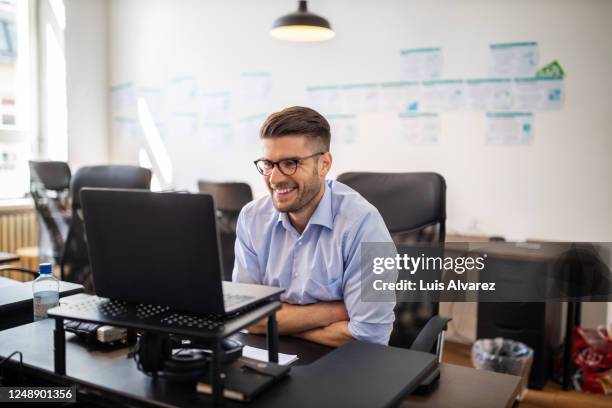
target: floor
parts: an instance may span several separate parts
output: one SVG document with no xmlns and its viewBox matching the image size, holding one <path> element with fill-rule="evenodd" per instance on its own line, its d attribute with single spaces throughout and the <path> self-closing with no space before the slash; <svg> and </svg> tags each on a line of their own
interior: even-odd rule
<svg viewBox="0 0 612 408">
<path fill-rule="evenodd" d="M 574 408 L 578 407 L 601 408 L 608 408 L 612 407 L 612 395 L 607 396 L 588 394 L 575 391 L 562 391 L 560 386 L 552 381 L 549 382 L 542 391 L 528 390 L 527 394 L 524 399 L 518 406 L 520 408 Z M 471 367 L 470 346 L 468 345 L 446 341 L 444 347 L 443 361 L 447 363 Z"/>
</svg>

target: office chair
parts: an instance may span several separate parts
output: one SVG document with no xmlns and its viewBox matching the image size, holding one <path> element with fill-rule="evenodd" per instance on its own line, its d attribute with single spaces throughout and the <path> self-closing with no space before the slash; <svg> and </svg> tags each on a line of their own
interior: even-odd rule
<svg viewBox="0 0 612 408">
<path fill-rule="evenodd" d="M 30 175 L 30 192 L 34 202 L 39 221 L 40 229 L 39 252 L 43 258 L 49 254 L 57 265 L 60 261 L 68 231 L 68 226 L 70 222 L 70 214 L 69 191 L 71 176 L 71 172 L 67 163 L 59 161 L 29 161 Z"/>
<path fill-rule="evenodd" d="M 236 225 L 239 214 L 244 205 L 253 200 L 253 194 L 251 188 L 247 183 L 235 182 L 214 182 L 199 180 L 198 187 L 200 192 L 211 194 L 214 198 L 217 209 L 217 218 L 219 227 L 224 271 L 224 280 L 231 281 L 234 262 L 234 247 L 236 236 Z"/>
<path fill-rule="evenodd" d="M 337 180 L 354 189 L 378 209 L 400 253 L 419 243 L 437 243 L 438 247 L 442 252 L 445 238 L 446 204 L 446 186 L 445 179 L 437 173 L 386 173 L 350 172 L 339 175 Z M 398 302 L 395 311 L 396 317 L 389 345 L 400 347 L 409 348 L 421 330 L 431 317 L 438 314 L 439 306 L 433 299 L 425 298 L 419 302 Z"/>
<path fill-rule="evenodd" d="M 93 293 L 93 283 L 91 274 L 83 221 L 81 211 L 80 189 L 86 187 L 140 189 L 149 190 L 152 175 L 151 170 L 135 166 L 119 165 L 85 166 L 77 171 L 72 179 L 70 191 L 72 200 L 72 216 L 65 245 L 60 264 L 61 279 L 83 285 L 87 293 Z"/>
</svg>

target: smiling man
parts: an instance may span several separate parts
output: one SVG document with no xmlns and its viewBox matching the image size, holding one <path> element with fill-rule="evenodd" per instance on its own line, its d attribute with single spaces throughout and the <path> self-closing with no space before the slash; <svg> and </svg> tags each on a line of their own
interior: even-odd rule
<svg viewBox="0 0 612 408">
<path fill-rule="evenodd" d="M 238 219 L 233 280 L 237 282 L 254 283 L 280 287 L 286 290 L 281 297 L 284 306 L 277 314 L 279 332 L 331 346 L 339 346 L 353 339 L 387 345 L 394 320 L 394 302 L 362 302 L 360 298 L 360 243 L 365 242 L 393 242 L 379 212 L 359 194 L 347 186 L 336 181 L 326 179 L 332 164 L 330 149 L 330 128 L 326 119 L 314 110 L 303 107 L 291 107 L 270 115 L 260 129 L 263 157 L 255 162 L 257 169 L 262 175 L 270 195 L 254 201 L 244 207 Z M 252 333 L 265 333 L 265 321 L 248 328 Z"/>
</svg>

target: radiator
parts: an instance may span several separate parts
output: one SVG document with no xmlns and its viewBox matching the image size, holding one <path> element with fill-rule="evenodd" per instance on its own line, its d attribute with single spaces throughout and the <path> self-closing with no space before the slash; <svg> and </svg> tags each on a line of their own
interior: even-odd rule
<svg viewBox="0 0 612 408">
<path fill-rule="evenodd" d="M 16 253 L 18 248 L 38 246 L 39 230 L 37 218 L 35 210 L 31 204 L 29 205 L 14 206 L 3 208 L 0 205 L 0 252 Z"/>
<path fill-rule="evenodd" d="M 39 229 L 36 212 L 30 200 L 20 200 L 16 203 L 8 202 L 10 203 L 0 201 L 0 252 L 6 252 L 19 255 L 20 261 L 11 263 L 14 265 L 36 270 L 38 265 L 38 251 Z M 20 281 L 32 280 L 31 276 L 19 272 L 9 271 L 3 271 L 0 275 L 9 278 Z"/>
</svg>

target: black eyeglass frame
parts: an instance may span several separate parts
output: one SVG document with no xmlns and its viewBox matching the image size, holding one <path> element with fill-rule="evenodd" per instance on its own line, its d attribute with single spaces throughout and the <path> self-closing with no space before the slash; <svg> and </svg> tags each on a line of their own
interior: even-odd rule
<svg viewBox="0 0 612 408">
<path fill-rule="evenodd" d="M 305 157 L 289 158 L 283 159 L 278 161 L 274 161 L 261 158 L 254 161 L 255 166 L 260 174 L 268 177 L 276 166 L 282 174 L 286 176 L 290 176 L 296 173 L 298 166 L 302 161 L 322 155 L 328 152 L 326 151 L 323 152 L 319 152 Z M 283 162 L 288 162 L 286 161 L 293 162 L 294 167 L 294 171 L 289 174 L 282 170 L 280 163 Z M 263 170 L 259 168 L 258 163 L 267 162 L 271 164 L 272 166 L 269 173 L 265 174 Z"/>
</svg>

